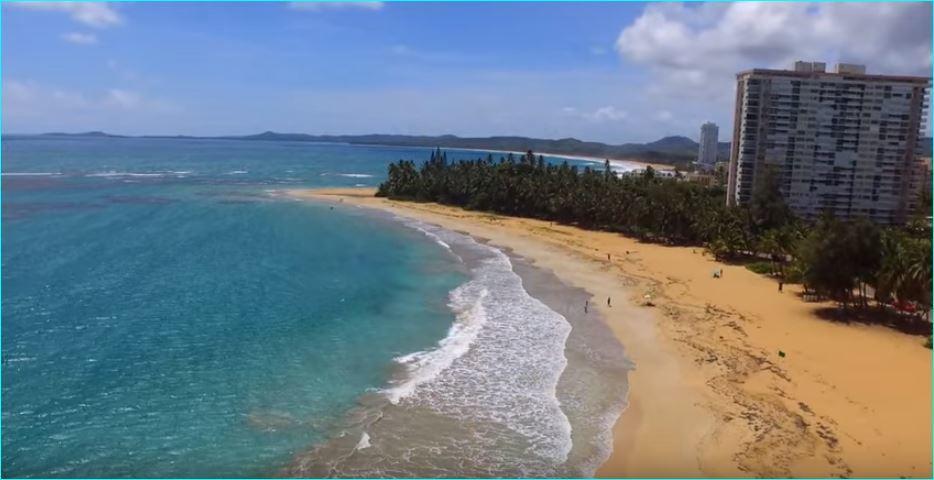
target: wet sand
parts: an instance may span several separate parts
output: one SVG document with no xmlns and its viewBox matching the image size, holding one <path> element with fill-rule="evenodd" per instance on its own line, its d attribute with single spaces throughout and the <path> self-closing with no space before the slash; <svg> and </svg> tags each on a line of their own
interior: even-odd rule
<svg viewBox="0 0 934 480">
<path fill-rule="evenodd" d="M 398 356 L 386 388 L 361 395 L 357 404 L 329 432 L 328 439 L 298 454 L 282 473 L 288 477 L 590 477 L 608 457 L 612 448 L 612 427 L 624 407 L 630 364 L 621 345 L 596 309 L 587 307 L 591 294 L 565 283 L 552 272 L 537 267 L 511 251 L 487 245 L 467 235 L 373 209 L 365 209 L 366 215 L 395 221 L 422 232 L 458 258 L 469 279 L 449 293 L 449 305 L 455 318 L 446 336 L 433 348 Z M 349 205 L 339 205 L 336 210 L 359 209 Z"/>
<path fill-rule="evenodd" d="M 830 304 L 802 302 L 798 286 L 788 286 L 780 294 L 774 281 L 740 267 L 720 264 L 698 249 L 647 244 L 618 235 L 431 204 L 390 201 L 372 197 L 373 189 L 291 191 L 292 196 L 367 206 L 418 219 L 488 240 L 493 246 L 510 249 L 538 267 L 552 271 L 566 284 L 586 290 L 636 367 L 629 375 L 628 407 L 614 427 L 614 451 L 598 472 L 601 476 L 931 476 L 931 352 L 922 346 L 923 339 L 881 326 L 836 323 L 821 319 L 815 311 Z M 710 273 L 722 268 L 725 276 L 715 280 Z"/>
</svg>

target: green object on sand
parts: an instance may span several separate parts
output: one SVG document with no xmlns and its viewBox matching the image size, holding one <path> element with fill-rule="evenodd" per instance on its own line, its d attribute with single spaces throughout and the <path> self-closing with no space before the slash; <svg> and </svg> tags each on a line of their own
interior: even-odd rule
<svg viewBox="0 0 934 480">
<path fill-rule="evenodd" d="M 786 356 L 785 352 L 780 350 L 778 353 L 780 357 L 784 358 Z"/>
</svg>

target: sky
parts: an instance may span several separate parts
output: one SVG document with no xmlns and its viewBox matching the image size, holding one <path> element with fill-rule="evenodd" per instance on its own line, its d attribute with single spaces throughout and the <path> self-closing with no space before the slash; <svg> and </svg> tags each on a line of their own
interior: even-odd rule
<svg viewBox="0 0 934 480">
<path fill-rule="evenodd" d="M 611 143 L 652 141 L 671 134 L 698 138 L 700 125 L 707 120 L 720 124 L 721 141 L 727 141 L 732 122 L 736 72 L 751 68 L 787 68 L 796 59 L 866 64 L 869 73 L 931 75 L 931 3 L 554 3 L 416 3 L 412 2 L 292 3 L 7 3 L 2 3 L 2 129 L 4 133 L 78 132 L 96 130 L 119 134 L 216 135 L 248 134 L 269 131 L 321 134 L 453 134 L 461 136 L 519 135 L 546 138 L 574 138 Z"/>
</svg>

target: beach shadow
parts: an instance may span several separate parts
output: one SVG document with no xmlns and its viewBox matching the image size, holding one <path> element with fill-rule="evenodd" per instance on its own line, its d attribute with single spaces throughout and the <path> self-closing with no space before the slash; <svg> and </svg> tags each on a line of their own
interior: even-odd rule
<svg viewBox="0 0 934 480">
<path fill-rule="evenodd" d="M 916 335 L 926 337 L 932 335 L 932 323 L 916 316 L 897 313 L 888 308 L 884 309 L 874 308 L 845 310 L 840 307 L 818 307 L 814 312 L 819 318 L 836 323 L 848 324 L 855 323 L 867 325 L 882 325 L 910 335 Z"/>
</svg>

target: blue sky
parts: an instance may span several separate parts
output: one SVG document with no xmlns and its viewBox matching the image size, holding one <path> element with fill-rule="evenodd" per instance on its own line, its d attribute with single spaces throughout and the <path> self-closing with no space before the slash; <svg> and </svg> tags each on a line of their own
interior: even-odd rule
<svg viewBox="0 0 934 480">
<path fill-rule="evenodd" d="M 229 3 L 4 4 L 2 8 L 3 130 L 9 133 L 100 130 L 124 134 L 240 134 L 257 132 L 455 134 L 464 136 L 519 135 L 554 138 L 570 137 L 608 142 L 646 141 L 676 134 L 696 138 L 700 124 L 709 119 L 721 124 L 721 141 L 730 129 L 735 71 L 755 67 L 784 67 L 796 58 L 867 63 L 871 73 L 929 74 L 931 67 L 931 8 L 929 4 L 809 4 L 475 3 L 370 3 L 351 4 Z"/>
</svg>

